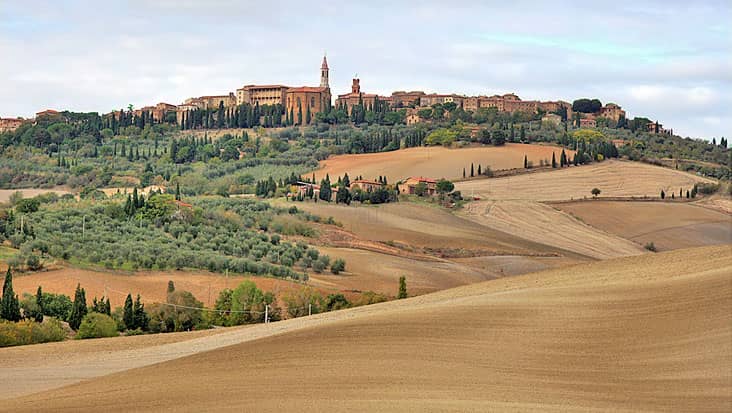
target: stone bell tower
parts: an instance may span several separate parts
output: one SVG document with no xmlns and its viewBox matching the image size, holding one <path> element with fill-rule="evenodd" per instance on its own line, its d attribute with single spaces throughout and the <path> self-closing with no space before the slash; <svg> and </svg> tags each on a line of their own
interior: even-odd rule
<svg viewBox="0 0 732 413">
<path fill-rule="evenodd" d="M 321 74 L 320 87 L 327 88 L 329 88 L 329 70 L 327 60 L 325 54 L 321 65 Z"/>
</svg>

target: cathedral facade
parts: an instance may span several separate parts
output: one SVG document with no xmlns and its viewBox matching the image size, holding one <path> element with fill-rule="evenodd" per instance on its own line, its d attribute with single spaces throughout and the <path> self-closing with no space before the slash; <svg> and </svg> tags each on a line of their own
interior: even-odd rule
<svg viewBox="0 0 732 413">
<path fill-rule="evenodd" d="M 320 87 L 314 87 L 307 86 L 290 88 L 285 92 L 285 117 L 290 120 L 292 124 L 301 125 L 312 123 L 317 113 L 329 111 L 331 106 L 331 93 L 329 85 L 329 70 L 326 57 L 324 56 L 321 66 L 320 73 Z"/>
</svg>

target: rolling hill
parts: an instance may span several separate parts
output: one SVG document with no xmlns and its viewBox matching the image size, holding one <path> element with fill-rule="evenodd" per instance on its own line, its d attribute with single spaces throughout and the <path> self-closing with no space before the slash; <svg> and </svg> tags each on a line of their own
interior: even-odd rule
<svg viewBox="0 0 732 413">
<path fill-rule="evenodd" d="M 176 353 L 175 343 L 149 349 L 169 360 L 160 364 L 137 362 L 134 353 L 125 353 L 134 369 L 2 402 L 5 410 L 62 411 L 101 409 L 108 411 L 195 410 L 322 411 L 326 409 L 356 411 L 730 411 L 732 400 L 732 249 L 725 245 L 622 258 L 490 281 L 408 299 L 265 325 L 246 327 L 194 340 L 186 347 L 201 350 Z M 44 380 L 42 375 L 33 375 L 35 361 L 45 344 L 0 353 L 3 365 L 26 367 L 9 369 L 7 378 L 15 382 Z M 88 369 L 104 376 L 106 365 L 120 363 L 115 351 L 108 349 L 94 362 L 68 367 L 79 375 Z M 70 350 L 86 343 L 54 343 L 58 359 L 76 357 Z"/>
</svg>

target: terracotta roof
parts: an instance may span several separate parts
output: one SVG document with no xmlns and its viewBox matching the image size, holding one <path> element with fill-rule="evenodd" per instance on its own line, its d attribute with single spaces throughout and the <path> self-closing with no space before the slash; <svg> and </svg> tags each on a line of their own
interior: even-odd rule
<svg viewBox="0 0 732 413">
<path fill-rule="evenodd" d="M 41 115 L 50 114 L 58 114 L 59 112 L 55 110 L 49 109 L 36 113 L 37 116 Z"/>
<path fill-rule="evenodd" d="M 419 176 L 421 177 L 411 177 L 407 179 L 407 181 L 411 180 L 415 180 L 419 182 L 434 183 L 438 182 L 437 181 L 433 179 Z"/>
<path fill-rule="evenodd" d="M 293 92 L 301 92 L 318 93 L 326 91 L 327 88 L 321 87 L 312 87 L 305 86 L 301 87 L 289 88 L 287 91 L 288 93 Z"/>
<path fill-rule="evenodd" d="M 338 99 L 345 98 L 349 98 L 353 97 L 355 98 L 359 97 L 359 95 L 363 98 L 371 98 L 378 97 L 381 99 L 383 98 L 381 97 L 376 94 L 356 93 L 351 92 L 346 94 L 338 95 Z"/>
<path fill-rule="evenodd" d="M 179 200 L 175 200 L 176 205 L 180 206 L 178 207 L 182 207 L 191 208 L 192 206 L 192 204 L 189 204 Z"/>
<path fill-rule="evenodd" d="M 284 88 L 288 88 L 288 86 L 282 85 L 253 85 L 249 84 L 251 85 L 245 85 L 241 88 L 237 90 L 240 90 L 250 88 L 265 89 Z"/>
</svg>

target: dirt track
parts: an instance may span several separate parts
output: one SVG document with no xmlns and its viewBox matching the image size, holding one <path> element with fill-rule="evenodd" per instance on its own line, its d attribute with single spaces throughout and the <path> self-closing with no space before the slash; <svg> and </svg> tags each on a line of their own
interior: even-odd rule
<svg viewBox="0 0 732 413">
<path fill-rule="evenodd" d="M 87 410 L 126 411 L 132 404 L 137 411 L 164 410 L 202 411 L 219 409 L 273 411 L 586 411 L 598 409 L 611 411 L 730 411 L 732 401 L 732 249 L 728 245 L 624 258 L 480 283 L 415 298 L 266 325 L 248 327 L 182 343 L 140 351 L 177 359 L 2 403 L 8 410 L 61 411 Z M 8 379 L 17 386 L 40 377 L 35 358 L 50 344 L 13 349 L 12 357 L 0 349 L 2 365 L 26 364 L 26 369 L 11 369 Z M 117 351 L 101 353 L 95 364 L 78 364 L 69 371 L 94 370 L 98 373 L 120 361 Z M 183 358 L 177 357 L 238 342 L 242 343 Z M 70 349 L 83 343 L 59 343 L 54 351 Z M 129 367 L 145 364 L 136 356 Z"/>
</svg>

